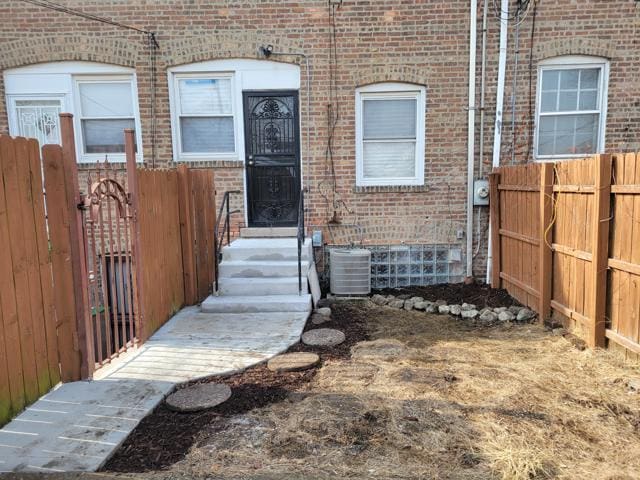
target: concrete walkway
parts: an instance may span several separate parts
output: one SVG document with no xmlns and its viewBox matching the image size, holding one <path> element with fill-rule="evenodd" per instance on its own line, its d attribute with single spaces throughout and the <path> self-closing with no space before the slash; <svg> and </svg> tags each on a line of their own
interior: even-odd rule
<svg viewBox="0 0 640 480">
<path fill-rule="evenodd" d="M 283 312 L 231 314 L 200 313 L 199 307 L 189 307 L 181 311 L 164 326 L 142 347 L 98 372 L 94 381 L 67 383 L 50 392 L 27 409 L 0 431 L 0 472 L 42 472 L 95 471 L 103 465 L 141 420 L 171 392 L 177 384 L 199 378 L 235 372 L 264 361 L 280 353 L 299 340 L 307 318 L 308 312 Z"/>
</svg>

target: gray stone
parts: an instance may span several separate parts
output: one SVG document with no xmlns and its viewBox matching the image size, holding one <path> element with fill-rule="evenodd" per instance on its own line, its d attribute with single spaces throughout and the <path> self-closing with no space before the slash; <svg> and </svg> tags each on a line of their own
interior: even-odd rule
<svg viewBox="0 0 640 480">
<path fill-rule="evenodd" d="M 452 315 L 458 316 L 461 314 L 462 310 L 460 305 L 455 304 L 449 306 L 449 313 Z"/>
<path fill-rule="evenodd" d="M 484 308 L 479 311 L 480 315 L 484 314 L 486 312 L 492 312 L 494 311 L 490 308 L 486 307 Z"/>
<path fill-rule="evenodd" d="M 317 313 L 313 313 L 311 317 L 311 322 L 315 325 L 319 325 L 327 322 L 331 320 L 331 317 L 329 316 L 322 315 Z"/>
<path fill-rule="evenodd" d="M 331 316 L 331 309 L 328 307 L 322 307 L 317 309 L 316 309 L 314 313 L 329 317 Z"/>
<path fill-rule="evenodd" d="M 428 313 L 437 313 L 439 308 L 439 306 L 434 303 L 429 302 L 429 303 L 425 309 L 425 312 Z"/>
<path fill-rule="evenodd" d="M 460 308 L 461 308 L 461 311 L 470 310 L 476 310 L 476 305 L 473 304 L 463 303 Z"/>
<path fill-rule="evenodd" d="M 536 313 L 526 308 L 522 308 L 518 313 L 516 319 L 519 322 L 525 322 L 531 320 L 536 317 Z"/>
<path fill-rule="evenodd" d="M 317 308 L 330 307 L 334 302 L 333 298 L 324 298 L 326 299 L 321 299 L 317 302 L 316 306 Z"/>
<path fill-rule="evenodd" d="M 552 335 L 557 336 L 563 336 L 567 334 L 569 332 L 563 327 L 559 327 L 557 328 L 553 328 L 552 331 Z"/>
<path fill-rule="evenodd" d="M 438 313 L 443 314 L 449 314 L 450 312 L 450 307 L 447 305 L 439 305 L 438 308 Z"/>
<path fill-rule="evenodd" d="M 424 298 L 419 296 L 414 296 L 416 297 L 411 297 L 410 300 L 411 300 L 415 303 L 414 304 L 418 302 L 423 302 L 424 300 Z"/>
<path fill-rule="evenodd" d="M 460 312 L 461 317 L 467 319 L 473 319 L 478 316 L 479 312 L 474 309 L 470 309 L 472 310 L 464 310 Z"/>
<path fill-rule="evenodd" d="M 511 312 L 507 310 L 503 311 L 498 314 L 498 320 L 502 322 L 510 322 L 514 320 L 515 319 L 515 315 Z"/>
<path fill-rule="evenodd" d="M 629 386 L 629 389 L 635 392 L 640 392 L 640 378 L 632 378 L 634 379 L 630 379 L 627 383 L 628 388 Z"/>
<path fill-rule="evenodd" d="M 208 383 L 204 383 L 183 388 L 168 396 L 165 401 L 168 407 L 174 410 L 182 412 L 192 412 L 212 408 L 224 402 L 230 398 L 232 393 L 230 387 L 224 384 Z"/>
<path fill-rule="evenodd" d="M 508 310 L 507 307 L 497 307 L 492 310 L 497 314 L 499 314 Z"/>
<path fill-rule="evenodd" d="M 343 332 L 333 329 L 322 328 L 320 329 L 315 329 L 305 332 L 302 336 L 302 342 L 307 345 L 314 346 L 333 346 L 338 345 L 344 342 L 345 336 Z"/>
<path fill-rule="evenodd" d="M 488 323 L 488 324 L 496 322 L 498 318 L 498 314 L 497 314 L 492 311 L 488 310 L 480 314 L 479 319 L 481 321 L 484 323 Z"/>
<path fill-rule="evenodd" d="M 523 307 L 515 306 L 511 306 L 507 308 L 509 309 L 508 310 L 515 315 L 517 315 Z"/>
<path fill-rule="evenodd" d="M 405 301 L 406 300 L 396 299 L 389 302 L 388 305 L 389 306 L 393 308 L 397 308 L 400 309 L 404 307 Z"/>
<path fill-rule="evenodd" d="M 268 369 L 275 372 L 285 372 L 305 370 L 313 367 L 319 363 L 320 358 L 316 353 L 302 352 L 297 352 L 293 353 L 289 353 L 276 356 L 269 360 L 267 364 Z"/>
<path fill-rule="evenodd" d="M 413 308 L 415 303 L 413 299 L 409 299 L 405 300 L 403 308 L 408 311 L 411 311 Z"/>
<path fill-rule="evenodd" d="M 443 306 L 447 305 L 447 302 L 445 300 L 439 299 L 435 301 L 435 304 L 438 306 Z"/>
<path fill-rule="evenodd" d="M 419 310 L 426 310 L 430 307 L 435 307 L 435 306 L 432 302 L 426 301 L 419 301 L 414 304 L 414 309 Z"/>
<path fill-rule="evenodd" d="M 387 304 L 389 300 L 384 296 L 377 294 L 376 294 L 371 297 L 371 300 L 374 304 L 382 306 Z"/>
</svg>

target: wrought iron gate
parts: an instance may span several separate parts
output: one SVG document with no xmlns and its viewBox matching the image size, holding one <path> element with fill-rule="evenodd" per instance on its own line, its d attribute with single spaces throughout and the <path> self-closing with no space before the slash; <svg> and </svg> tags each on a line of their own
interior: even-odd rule
<svg viewBox="0 0 640 480">
<path fill-rule="evenodd" d="M 300 143 L 298 105 L 298 91 L 255 92 L 244 92 L 245 144 L 248 196 L 248 220 L 250 226 L 297 226 L 298 208 L 298 200 L 300 193 Z"/>
<path fill-rule="evenodd" d="M 95 368 L 98 368 L 136 344 L 140 329 L 139 321 L 137 291 L 137 277 L 133 252 L 135 230 L 133 226 L 133 210 L 129 196 L 125 189 L 125 173 L 107 162 L 96 165 L 97 169 L 89 174 L 87 181 L 87 193 L 84 199 L 84 224 L 87 284 L 90 310 L 90 322 L 93 338 Z"/>
</svg>

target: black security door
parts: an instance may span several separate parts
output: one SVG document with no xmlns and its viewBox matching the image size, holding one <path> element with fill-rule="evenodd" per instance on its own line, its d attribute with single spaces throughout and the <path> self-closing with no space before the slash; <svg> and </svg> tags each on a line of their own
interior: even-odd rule
<svg viewBox="0 0 640 480">
<path fill-rule="evenodd" d="M 298 91 L 282 91 L 260 92 L 249 91 L 243 93 L 245 128 L 245 148 L 247 175 L 248 217 L 249 225 L 255 227 L 276 227 L 293 226 L 297 224 L 298 201 L 301 187 L 300 176 L 300 154 L 298 104 Z"/>
</svg>

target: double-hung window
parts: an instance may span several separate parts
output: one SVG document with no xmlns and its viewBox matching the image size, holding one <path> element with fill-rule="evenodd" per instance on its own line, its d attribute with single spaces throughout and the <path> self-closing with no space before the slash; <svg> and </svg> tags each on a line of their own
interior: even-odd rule
<svg viewBox="0 0 640 480">
<path fill-rule="evenodd" d="M 425 88 L 416 85 L 395 83 L 381 83 L 359 88 L 356 92 L 356 184 L 360 186 L 424 185 L 425 108 Z"/>
<path fill-rule="evenodd" d="M 89 156 L 94 155 L 98 157 L 111 154 L 124 154 L 124 129 L 135 129 L 136 118 L 132 82 L 130 76 L 121 78 L 99 79 L 76 79 L 76 94 L 78 102 L 78 112 L 82 150 L 83 154 Z"/>
<path fill-rule="evenodd" d="M 572 157 L 597 153 L 603 150 L 606 113 L 607 74 L 607 65 L 604 60 L 590 57 L 557 57 L 541 64 L 539 71 L 536 131 L 536 159 Z"/>
<path fill-rule="evenodd" d="M 189 75 L 175 75 L 174 93 L 175 117 L 174 124 L 179 158 L 187 160 L 196 159 L 233 157 L 236 153 L 236 145 L 233 92 L 233 79 L 231 75 Z"/>
</svg>

